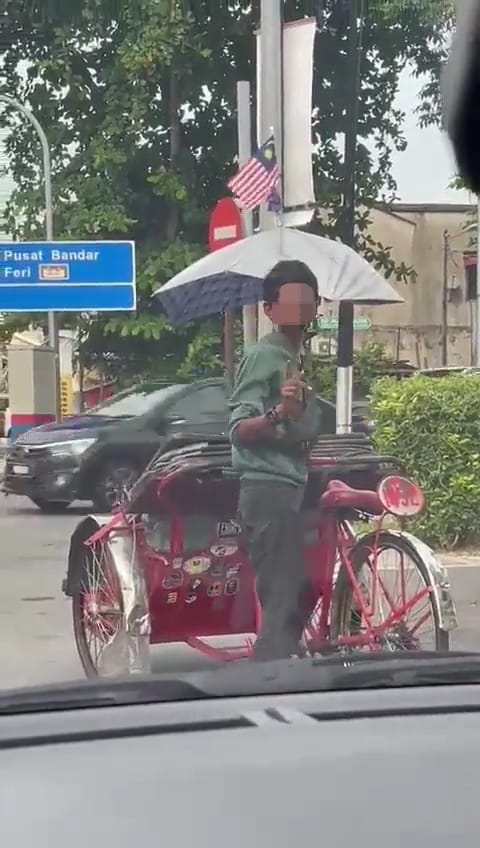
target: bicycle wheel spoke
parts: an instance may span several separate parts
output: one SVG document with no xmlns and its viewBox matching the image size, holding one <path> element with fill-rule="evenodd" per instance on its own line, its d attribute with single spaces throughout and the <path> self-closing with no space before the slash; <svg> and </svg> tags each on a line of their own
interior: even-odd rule
<svg viewBox="0 0 480 848">
<path fill-rule="evenodd" d="M 100 541 L 87 551 L 85 555 L 84 570 L 85 576 L 82 583 L 81 600 L 81 617 L 86 645 L 95 669 L 99 668 L 105 648 L 112 642 L 118 632 L 122 622 L 122 609 L 119 597 L 118 586 L 115 576 L 112 571 L 107 546 L 104 542 Z"/>
<path fill-rule="evenodd" d="M 388 650 L 436 650 L 437 624 L 431 595 L 432 589 L 428 584 L 423 571 L 410 548 L 397 537 L 385 535 L 382 541 L 365 547 L 353 570 L 347 569 L 356 576 L 353 582 L 350 576 L 344 591 L 342 614 L 341 637 L 348 638 L 349 645 L 356 642 L 359 648 L 376 649 L 382 647 Z M 359 602 L 360 592 L 364 603 Z"/>
</svg>

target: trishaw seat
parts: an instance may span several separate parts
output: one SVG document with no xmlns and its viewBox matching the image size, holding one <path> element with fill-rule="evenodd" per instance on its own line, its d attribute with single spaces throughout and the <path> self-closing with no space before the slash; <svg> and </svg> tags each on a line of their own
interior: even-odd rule
<svg viewBox="0 0 480 848">
<path fill-rule="evenodd" d="M 326 490 L 320 499 L 320 507 L 324 509 L 333 509 L 337 510 L 348 509 L 355 509 L 378 515 L 382 513 L 383 509 L 376 491 L 361 489 L 355 489 L 342 481 L 338 480 L 331 480 L 328 485 Z"/>
</svg>

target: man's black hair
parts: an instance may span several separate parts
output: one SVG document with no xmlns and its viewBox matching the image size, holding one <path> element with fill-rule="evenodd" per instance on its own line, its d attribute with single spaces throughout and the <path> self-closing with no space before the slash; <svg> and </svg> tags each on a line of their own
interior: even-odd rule
<svg viewBox="0 0 480 848">
<path fill-rule="evenodd" d="M 318 297 L 318 284 L 317 279 L 311 270 L 304 262 L 295 260 L 281 260 L 269 271 L 263 282 L 263 298 L 264 302 L 270 305 L 278 301 L 280 288 L 285 284 L 290 283 L 300 283 L 308 285 L 314 292 L 315 296 Z"/>
</svg>

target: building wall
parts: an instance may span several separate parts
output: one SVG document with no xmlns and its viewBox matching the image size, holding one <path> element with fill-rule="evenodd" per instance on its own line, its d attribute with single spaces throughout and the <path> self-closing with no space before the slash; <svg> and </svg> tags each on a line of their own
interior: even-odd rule
<svg viewBox="0 0 480 848">
<path fill-rule="evenodd" d="M 413 267 L 417 273 L 416 281 L 407 283 L 390 281 L 405 300 L 405 304 L 356 308 L 356 315 L 371 318 L 372 329 L 355 335 L 357 345 L 368 339 L 383 342 L 395 358 L 406 360 L 417 367 L 434 367 L 442 364 L 442 306 L 444 271 L 444 232 L 450 233 L 447 257 L 448 303 L 448 365 L 470 365 L 473 361 L 472 323 L 474 312 L 466 296 L 466 283 L 461 252 L 471 244 L 472 232 L 462 232 L 463 228 L 473 222 L 475 211 L 474 206 L 434 204 L 422 205 L 394 204 L 389 211 L 379 208 L 372 213 L 371 235 L 385 246 L 391 246 L 394 261 Z"/>
</svg>

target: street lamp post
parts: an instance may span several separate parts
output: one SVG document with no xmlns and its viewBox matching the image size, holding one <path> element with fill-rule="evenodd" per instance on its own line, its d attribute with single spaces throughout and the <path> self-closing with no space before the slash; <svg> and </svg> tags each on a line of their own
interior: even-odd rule
<svg viewBox="0 0 480 848">
<path fill-rule="evenodd" d="M 352 248 L 355 247 L 356 168 L 356 156 L 361 78 L 360 67 L 361 62 L 364 6 L 363 0 L 350 0 L 348 5 L 349 13 L 349 24 L 346 66 L 348 70 L 349 93 L 346 107 L 345 122 L 343 208 L 341 236 L 343 243 Z M 354 303 L 343 301 L 339 303 L 338 322 L 337 371 L 336 398 L 336 433 L 351 433 L 352 423 L 353 366 L 354 356 Z"/>
<path fill-rule="evenodd" d="M 258 146 L 264 143 L 273 131 L 276 157 L 280 172 L 280 195 L 283 201 L 283 62 L 282 54 L 283 50 L 283 5 L 282 0 L 260 0 L 260 90 L 256 93 L 260 100 L 259 128 L 257 126 Z M 259 222 L 261 231 L 271 230 L 277 226 L 276 216 L 268 211 L 266 204 L 260 206 Z M 258 339 L 270 332 L 269 322 L 261 308 L 258 308 L 257 327 Z"/>
<path fill-rule="evenodd" d="M 50 151 L 47 138 L 41 125 L 32 112 L 16 99 L 5 95 L 0 95 L 0 102 L 15 109 L 23 115 L 35 129 L 41 144 L 43 157 L 44 186 L 45 200 L 45 232 L 47 241 L 53 241 L 53 208 Z M 58 421 L 61 417 L 60 372 L 59 339 L 57 319 L 55 312 L 48 312 L 48 341 L 54 355 L 55 407 L 55 413 Z"/>
</svg>

